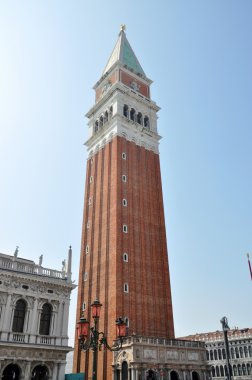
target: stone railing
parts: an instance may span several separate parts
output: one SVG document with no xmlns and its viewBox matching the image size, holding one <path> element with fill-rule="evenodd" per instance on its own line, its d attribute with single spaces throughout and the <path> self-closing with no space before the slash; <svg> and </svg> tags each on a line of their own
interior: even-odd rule
<svg viewBox="0 0 252 380">
<path fill-rule="evenodd" d="M 62 347 L 68 346 L 68 339 L 67 337 L 40 335 L 35 335 L 27 333 L 5 332 L 0 332 L 0 342 L 9 342 L 21 344 L 23 343 L 26 344 L 44 345 L 51 346 L 64 346 Z"/>
<path fill-rule="evenodd" d="M 0 269 L 11 270 L 25 273 L 34 274 L 61 279 L 66 279 L 66 275 L 65 271 L 59 271 L 47 268 L 45 268 L 32 262 L 24 262 L 21 260 L 17 258 L 18 259 L 9 259 L 1 257 L 0 258 Z"/>
<path fill-rule="evenodd" d="M 157 345 L 177 347 L 199 348 L 203 348 L 205 347 L 205 343 L 201 341 L 191 341 L 175 339 L 174 339 L 155 338 L 151 337 L 131 336 L 129 337 L 124 338 L 124 344 L 128 344 L 137 343 L 149 345 Z"/>
</svg>

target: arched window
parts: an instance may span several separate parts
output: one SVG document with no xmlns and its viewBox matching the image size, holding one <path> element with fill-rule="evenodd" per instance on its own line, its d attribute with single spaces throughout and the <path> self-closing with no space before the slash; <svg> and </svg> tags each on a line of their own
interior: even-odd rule
<svg viewBox="0 0 252 380">
<path fill-rule="evenodd" d="M 236 358 L 239 358 L 239 351 L 238 347 L 235 347 L 235 352 Z"/>
<path fill-rule="evenodd" d="M 232 346 L 230 353 L 231 351 L 231 357 L 233 360 L 235 356 L 234 355 L 234 348 Z"/>
<path fill-rule="evenodd" d="M 218 356 L 219 360 L 222 360 L 221 349 L 218 349 Z"/>
<path fill-rule="evenodd" d="M 123 255 L 123 260 L 124 262 L 128 262 L 128 255 L 129 254 L 125 253 Z"/>
<path fill-rule="evenodd" d="M 245 357 L 248 357 L 248 350 L 246 346 L 244 346 L 244 353 Z"/>
<path fill-rule="evenodd" d="M 104 125 L 108 120 L 108 113 L 109 112 L 105 111 L 104 116 Z"/>
<path fill-rule="evenodd" d="M 242 376 L 242 369 L 240 364 L 239 363 L 237 367 L 238 369 L 238 376 Z"/>
<path fill-rule="evenodd" d="M 49 372 L 48 368 L 44 365 L 39 365 L 35 367 L 32 372 L 32 375 L 31 379 L 34 380 L 48 380 L 49 378 Z"/>
<path fill-rule="evenodd" d="M 225 376 L 227 377 L 228 376 L 227 367 L 225 364 L 224 368 Z"/>
<path fill-rule="evenodd" d="M 15 332 L 22 333 L 24 328 L 24 324 L 26 309 L 26 303 L 25 301 L 20 299 L 16 303 L 14 314 L 13 322 L 12 327 L 12 331 Z"/>
<path fill-rule="evenodd" d="M 50 304 L 46 303 L 45 303 L 42 308 L 42 312 L 41 314 L 40 321 L 39 334 L 42 335 L 49 335 L 50 331 L 50 326 L 52 311 L 52 307 Z"/>
<path fill-rule="evenodd" d="M 212 367 L 212 377 L 216 377 L 215 374 L 215 367 Z"/>
<path fill-rule="evenodd" d="M 122 380 L 128 380 L 128 366 L 127 362 L 124 361 L 122 364 Z"/>
<path fill-rule="evenodd" d="M 113 115 L 113 106 L 114 105 L 110 106 L 109 111 L 109 117 L 111 118 Z"/>
<path fill-rule="evenodd" d="M 15 379 L 19 379 L 20 371 L 19 367 L 15 364 L 10 364 L 4 369 L 2 377 L 3 380 Z"/>
<path fill-rule="evenodd" d="M 216 366 L 216 377 L 220 377 L 220 373 L 219 368 L 220 367 Z"/>
<path fill-rule="evenodd" d="M 218 350 L 214 350 L 214 359 L 217 360 L 218 360 L 217 351 Z"/>
<path fill-rule="evenodd" d="M 242 374 L 245 375 L 246 375 L 246 366 L 243 362 L 242 367 Z"/>
<path fill-rule="evenodd" d="M 173 371 L 171 371 L 170 375 L 170 379 L 173 380 L 179 380 L 179 376 L 178 376 L 177 372 Z"/>
<path fill-rule="evenodd" d="M 95 122 L 95 132 L 98 132 L 99 126 L 99 122 L 97 119 Z"/>
<path fill-rule="evenodd" d="M 240 351 L 239 349 L 240 353 L 240 358 L 243 358 L 244 356 L 243 351 L 243 347 L 240 347 Z"/>
<path fill-rule="evenodd" d="M 213 351 L 211 349 L 210 354 L 210 359 L 213 360 Z"/>
<path fill-rule="evenodd" d="M 208 360 L 209 362 L 209 351 L 206 351 L 207 362 Z"/>
<path fill-rule="evenodd" d="M 225 349 L 222 349 L 222 358 L 225 359 L 226 359 L 226 354 Z"/>
<path fill-rule="evenodd" d="M 123 115 L 128 118 L 129 116 L 129 109 L 127 105 L 124 105 L 123 110 Z"/>
<path fill-rule="evenodd" d="M 193 371 L 192 374 L 192 380 L 200 380 L 199 374 L 195 371 Z"/>
<path fill-rule="evenodd" d="M 248 347 L 249 355 L 251 358 L 252 356 L 252 350 L 251 346 Z"/>
<path fill-rule="evenodd" d="M 144 119 L 144 126 L 148 131 L 150 129 L 150 125 L 148 116 L 145 116 Z"/>
<path fill-rule="evenodd" d="M 235 364 L 233 367 L 233 375 L 236 376 L 237 376 L 237 368 Z"/>
<path fill-rule="evenodd" d="M 142 113 L 139 112 L 137 115 L 137 123 L 141 124 L 142 126 Z"/>
<path fill-rule="evenodd" d="M 101 114 L 99 121 L 99 126 L 102 127 L 104 122 L 103 114 L 102 116 Z"/>
<path fill-rule="evenodd" d="M 224 375 L 224 371 L 223 366 L 220 366 L 220 374 L 223 378 Z"/>
<path fill-rule="evenodd" d="M 247 372 L 249 376 L 251 373 L 251 368 L 250 364 L 247 364 Z"/>
<path fill-rule="evenodd" d="M 130 119 L 133 121 L 135 121 L 135 110 L 133 107 L 130 111 Z"/>
</svg>

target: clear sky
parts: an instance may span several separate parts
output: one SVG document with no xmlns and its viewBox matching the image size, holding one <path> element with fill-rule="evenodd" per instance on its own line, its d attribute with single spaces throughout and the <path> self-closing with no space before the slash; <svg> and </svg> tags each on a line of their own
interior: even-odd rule
<svg viewBox="0 0 252 380">
<path fill-rule="evenodd" d="M 39 255 L 44 254 L 44 266 L 60 269 L 62 260 L 66 258 L 69 244 L 73 246 L 73 277 L 77 282 L 81 233 L 86 157 L 84 142 L 88 138 L 85 114 L 94 103 L 94 94 L 92 87 L 100 77 L 115 43 L 122 23 L 127 25 L 127 37 L 147 76 L 153 80 L 152 98 L 162 108 L 159 114 L 159 132 L 162 136 L 160 151 L 175 326 L 177 336 L 220 329 L 220 317 L 227 316 L 231 327 L 251 327 L 252 304 L 251 299 L 251 284 L 246 257 L 247 252 L 252 252 L 252 174 L 252 4 L 251 0 L 180 1 L 176 0 L 80 1 L 48 0 L 38 1 L 0 0 L 0 252 L 13 255 L 16 245 L 20 245 L 20 256 L 38 261 Z M 70 338 L 74 332 L 76 289 L 73 293 L 70 315 Z"/>
</svg>

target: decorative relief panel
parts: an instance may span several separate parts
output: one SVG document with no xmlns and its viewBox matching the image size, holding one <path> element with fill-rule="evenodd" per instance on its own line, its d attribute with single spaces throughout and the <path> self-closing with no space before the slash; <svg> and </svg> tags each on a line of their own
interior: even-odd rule
<svg viewBox="0 0 252 380">
<path fill-rule="evenodd" d="M 195 361 L 199 360 L 199 354 L 196 352 L 188 352 L 188 360 Z"/>
<path fill-rule="evenodd" d="M 146 359 L 153 360 L 157 359 L 157 351 L 152 349 L 144 349 L 144 358 Z"/>
<path fill-rule="evenodd" d="M 178 360 L 179 356 L 178 351 L 167 351 L 167 359 L 169 360 L 173 359 L 171 360 Z"/>
</svg>

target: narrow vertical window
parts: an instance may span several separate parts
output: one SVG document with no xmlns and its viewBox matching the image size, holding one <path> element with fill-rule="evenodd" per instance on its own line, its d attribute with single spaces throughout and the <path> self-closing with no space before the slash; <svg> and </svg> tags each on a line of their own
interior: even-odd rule
<svg viewBox="0 0 252 380">
<path fill-rule="evenodd" d="M 127 207 L 127 201 L 128 200 L 124 199 L 122 201 L 123 206 L 126 207 Z"/>
<path fill-rule="evenodd" d="M 82 311 L 85 311 L 86 309 L 86 302 L 84 301 L 82 305 Z"/>
<path fill-rule="evenodd" d="M 90 222 L 88 220 L 86 227 L 87 225 L 87 229 L 91 228 L 90 227 Z"/>
<path fill-rule="evenodd" d="M 91 205 L 92 203 L 92 198 L 90 197 L 88 201 L 88 204 Z"/>
<path fill-rule="evenodd" d="M 123 227 L 123 232 L 126 233 L 128 232 L 128 229 L 126 224 L 124 224 Z"/>
<path fill-rule="evenodd" d="M 45 303 L 42 308 L 42 312 L 41 314 L 40 321 L 39 334 L 42 335 L 49 335 L 50 331 L 50 326 L 52 311 L 52 307 L 50 304 L 46 303 Z"/>
<path fill-rule="evenodd" d="M 128 255 L 129 254 L 125 253 L 123 255 L 123 260 L 124 262 L 128 262 Z"/>
<path fill-rule="evenodd" d="M 92 183 L 93 181 L 93 176 L 90 176 L 89 182 Z"/>
<path fill-rule="evenodd" d="M 127 105 L 124 105 L 123 110 L 123 115 L 128 118 L 129 116 L 129 109 Z"/>
<path fill-rule="evenodd" d="M 89 252 L 89 245 L 86 245 L 86 251 L 85 249 L 87 255 Z"/>
<path fill-rule="evenodd" d="M 125 152 L 123 152 L 122 155 L 122 159 L 126 160 L 127 157 Z"/>
<path fill-rule="evenodd" d="M 127 182 L 127 178 L 126 175 L 122 175 L 122 180 L 123 182 Z"/>
<path fill-rule="evenodd" d="M 88 275 L 86 271 L 84 274 L 84 281 L 87 281 Z"/>
<path fill-rule="evenodd" d="M 13 320 L 12 329 L 13 332 L 23 333 L 25 316 L 26 310 L 26 304 L 24 300 L 18 300 L 15 307 Z"/>
<path fill-rule="evenodd" d="M 129 287 L 127 283 L 124 283 L 124 292 L 127 293 L 129 292 Z"/>
</svg>

